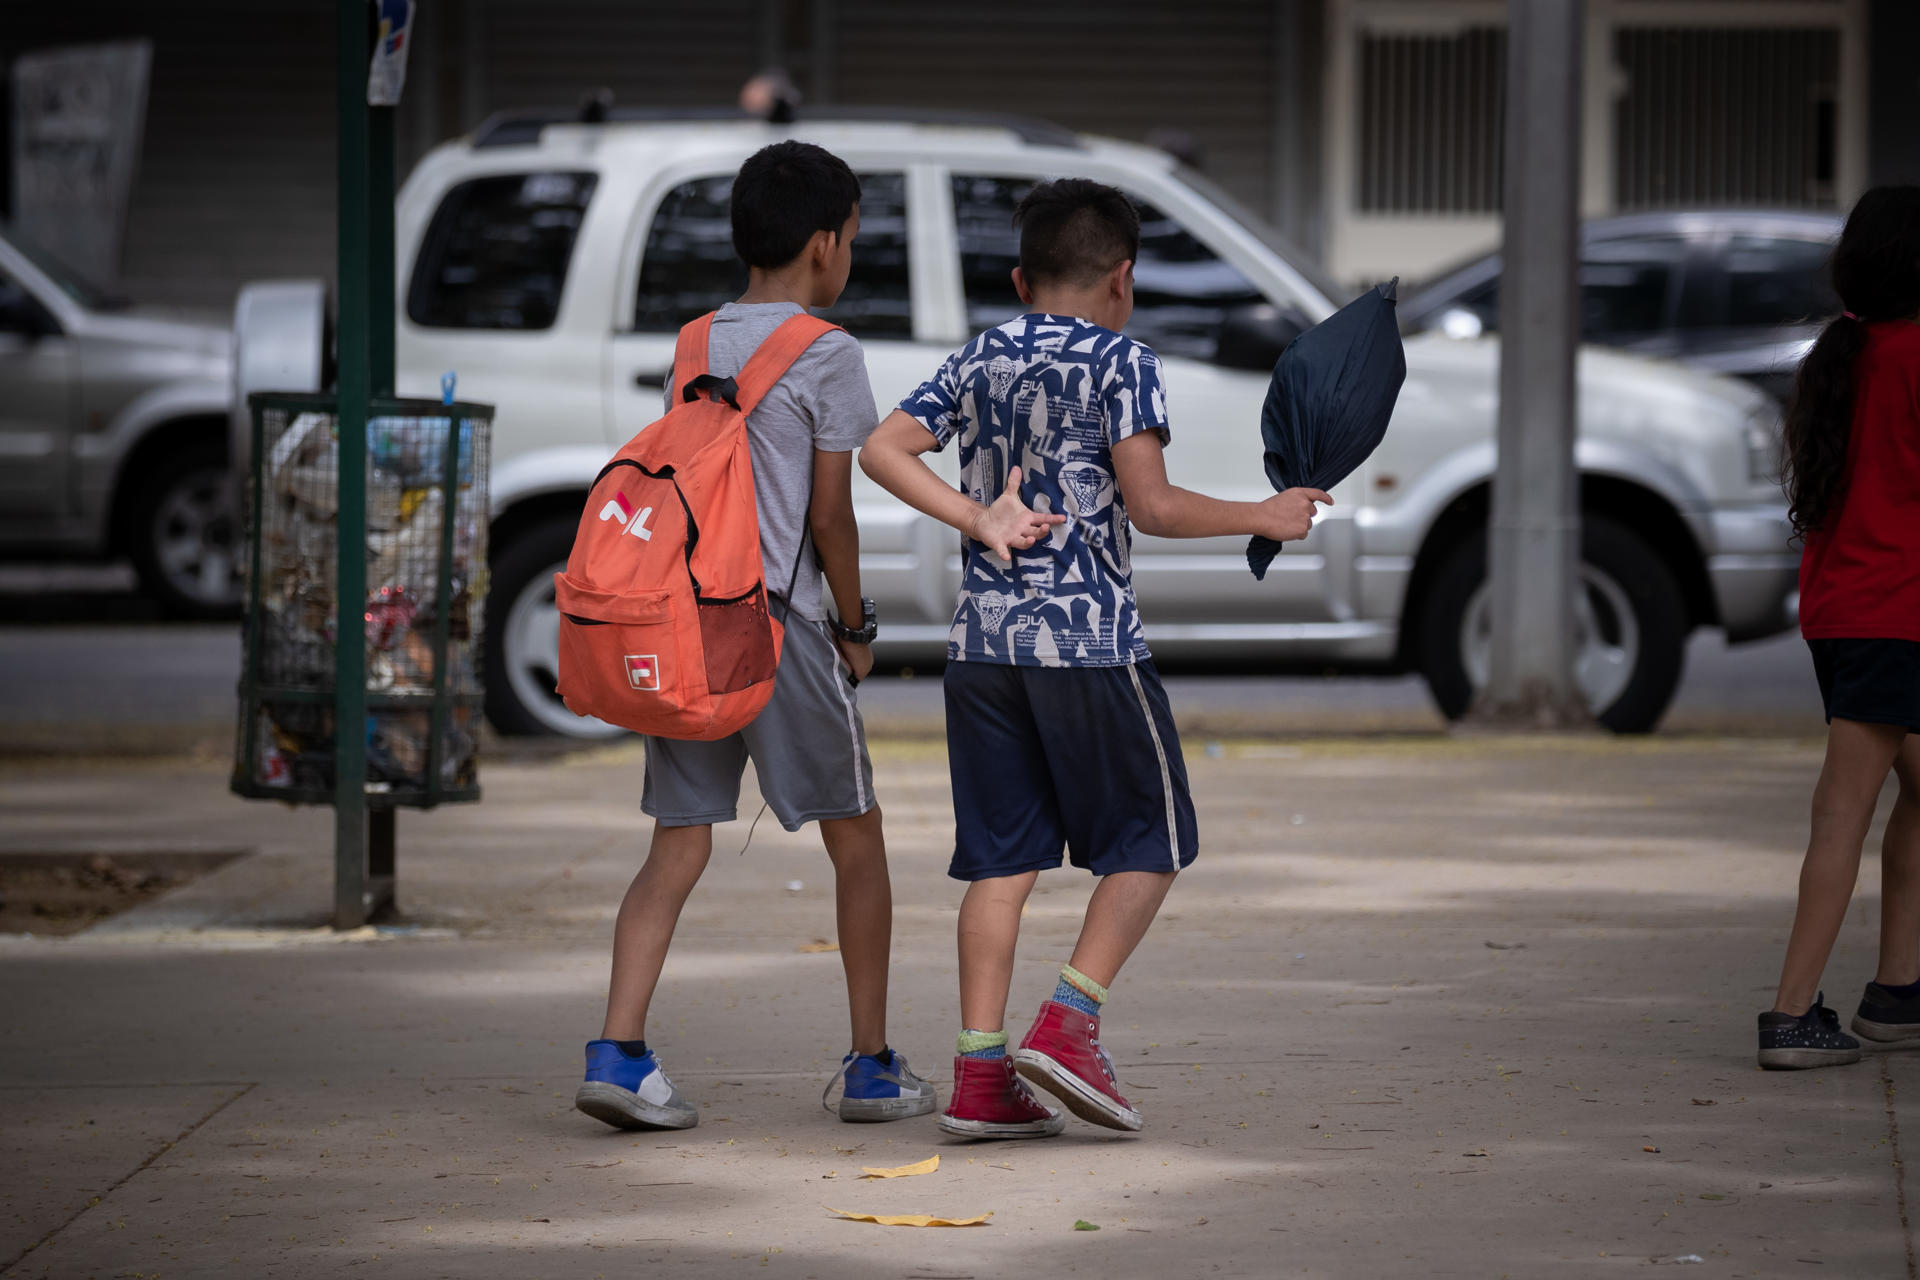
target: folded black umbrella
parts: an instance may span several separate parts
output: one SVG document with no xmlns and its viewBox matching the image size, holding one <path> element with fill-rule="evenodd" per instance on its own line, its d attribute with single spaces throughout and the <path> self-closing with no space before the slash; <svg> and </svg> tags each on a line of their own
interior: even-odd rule
<svg viewBox="0 0 1920 1280">
<path fill-rule="evenodd" d="M 1384 436 L 1407 368 L 1395 314 L 1396 278 L 1367 292 L 1294 340 L 1276 362 L 1261 418 L 1266 473 L 1277 491 L 1301 487 L 1330 490 L 1368 458 Z M 1261 580 L 1283 544 L 1257 536 L 1248 545 L 1248 562 L 1256 578 Z"/>
</svg>

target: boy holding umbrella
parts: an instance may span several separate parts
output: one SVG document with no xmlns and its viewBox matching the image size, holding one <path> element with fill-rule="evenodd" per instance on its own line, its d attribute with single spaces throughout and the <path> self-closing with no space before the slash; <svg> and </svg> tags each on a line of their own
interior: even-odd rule
<svg viewBox="0 0 1920 1280">
<path fill-rule="evenodd" d="M 1058 1134 L 1064 1119 L 1032 1098 L 1021 1077 L 1052 1093 L 1081 1118 L 1112 1129 L 1138 1130 L 1144 1120 L 1119 1091 L 1110 1058 L 1099 1043 L 1100 1010 L 1123 964 L 1142 939 L 1175 877 L 1198 853 L 1194 813 L 1172 716 L 1144 639 L 1130 578 L 1130 526 L 1166 538 L 1248 534 L 1285 542 L 1305 537 L 1324 491 L 1296 488 L 1257 503 L 1219 501 L 1169 483 L 1162 453 L 1171 436 L 1159 363 L 1152 350 L 1120 334 L 1132 311 L 1139 214 L 1122 192 L 1084 179 L 1039 184 L 1013 215 L 1022 237 L 1014 284 L 1030 311 L 974 338 L 880 425 L 861 453 L 862 469 L 901 500 L 963 532 L 966 552 L 945 677 L 949 754 L 956 814 L 956 846 L 949 874 L 968 883 L 958 924 L 962 1022 L 951 1103 L 939 1124 L 949 1133 L 984 1139 Z M 1004 1022 L 1022 908 L 1041 869 L 1060 866 L 1063 852 L 1098 878 L 1076 947 L 1025 1038 L 1011 1056 Z M 959 439 L 963 488 L 948 487 L 921 458 Z"/>
</svg>

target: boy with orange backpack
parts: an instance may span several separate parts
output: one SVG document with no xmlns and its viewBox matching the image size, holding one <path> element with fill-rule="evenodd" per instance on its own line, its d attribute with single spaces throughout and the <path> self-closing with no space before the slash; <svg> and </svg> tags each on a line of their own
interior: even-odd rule
<svg viewBox="0 0 1920 1280">
<path fill-rule="evenodd" d="M 817 821 L 836 876 L 837 919 L 852 1023 L 839 1114 L 844 1121 L 882 1121 L 930 1113 L 937 1096 L 886 1043 L 885 1014 L 891 929 L 891 888 L 862 722 L 851 688 L 872 669 L 873 606 L 861 596 L 851 481 L 852 453 L 874 429 L 874 401 L 858 342 L 807 309 L 833 305 L 846 285 L 859 218 L 859 181 L 844 162 L 817 146 L 785 140 L 750 156 L 735 178 L 730 201 L 734 248 L 750 269 L 743 297 L 684 328 L 667 385 L 667 416 L 635 436 L 596 480 L 567 569 L 555 582 L 561 621 L 561 691 L 571 707 L 648 733 L 642 809 L 655 820 L 651 849 L 617 913 L 606 1024 L 589 1044 L 576 1108 L 615 1127 L 680 1129 L 696 1125 L 699 1113 L 678 1094 L 644 1039 L 647 1015 L 680 912 L 712 851 L 712 823 L 734 820 L 744 766 L 753 759 L 763 796 L 787 830 Z M 840 619 L 859 619 L 853 628 L 830 619 L 821 596 L 822 574 Z"/>
</svg>

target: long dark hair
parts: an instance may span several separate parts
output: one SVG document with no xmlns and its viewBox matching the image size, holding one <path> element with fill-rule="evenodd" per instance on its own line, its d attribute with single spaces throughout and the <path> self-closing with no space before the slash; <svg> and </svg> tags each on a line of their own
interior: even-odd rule
<svg viewBox="0 0 1920 1280">
<path fill-rule="evenodd" d="M 1883 186 L 1867 191 L 1853 208 L 1831 259 L 1831 278 L 1846 313 L 1828 322 L 1799 366 L 1785 421 L 1785 484 L 1792 526 L 1797 536 L 1821 529 L 1841 500 L 1854 397 L 1853 370 L 1866 342 L 1867 322 L 1914 319 L 1920 312 L 1920 186 Z"/>
</svg>

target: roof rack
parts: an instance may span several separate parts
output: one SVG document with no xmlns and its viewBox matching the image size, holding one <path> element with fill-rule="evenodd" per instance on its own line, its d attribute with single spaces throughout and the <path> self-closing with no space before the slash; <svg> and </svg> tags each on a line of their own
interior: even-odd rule
<svg viewBox="0 0 1920 1280">
<path fill-rule="evenodd" d="M 761 118 L 735 108 L 656 108 L 611 106 L 605 96 L 590 95 L 578 109 L 536 109 L 495 113 L 475 129 L 470 146 L 479 149 L 537 144 L 547 126 L 560 124 L 655 123 L 699 121 L 744 122 Z M 1004 113 L 921 108 L 896 108 L 872 106 L 830 106 L 801 111 L 795 124 L 862 122 L 1004 128 L 1024 142 L 1035 145 L 1080 148 L 1085 145 L 1075 132 L 1048 121 Z"/>
</svg>

